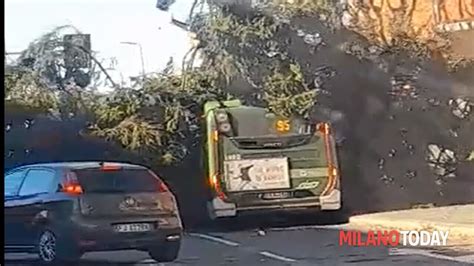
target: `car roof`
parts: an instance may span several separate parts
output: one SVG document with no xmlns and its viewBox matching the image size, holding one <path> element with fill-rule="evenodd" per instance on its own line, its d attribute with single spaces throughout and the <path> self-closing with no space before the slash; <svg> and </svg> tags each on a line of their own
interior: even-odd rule
<svg viewBox="0 0 474 266">
<path fill-rule="evenodd" d="M 101 167 L 101 164 L 111 164 L 119 166 L 123 168 L 130 169 L 148 169 L 144 166 L 127 163 L 122 162 L 118 162 L 104 161 L 106 162 L 98 161 L 82 161 L 80 162 L 61 162 L 43 163 L 29 164 L 20 166 L 14 168 L 9 171 L 16 170 L 24 168 L 39 167 L 43 167 L 59 169 L 69 169 L 73 170 L 88 169 L 97 169 Z"/>
</svg>

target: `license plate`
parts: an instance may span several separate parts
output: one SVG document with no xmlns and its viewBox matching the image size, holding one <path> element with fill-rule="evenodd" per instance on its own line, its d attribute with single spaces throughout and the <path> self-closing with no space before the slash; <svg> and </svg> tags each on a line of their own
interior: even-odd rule
<svg viewBox="0 0 474 266">
<path fill-rule="evenodd" d="M 262 198 L 265 199 L 283 199 L 292 197 L 290 192 L 273 192 L 271 193 L 263 193 Z"/>
<path fill-rule="evenodd" d="M 114 225 L 114 230 L 117 232 L 144 232 L 151 231 L 153 227 L 152 226 L 151 224 L 147 223 L 138 223 L 136 224 L 120 224 Z"/>
</svg>

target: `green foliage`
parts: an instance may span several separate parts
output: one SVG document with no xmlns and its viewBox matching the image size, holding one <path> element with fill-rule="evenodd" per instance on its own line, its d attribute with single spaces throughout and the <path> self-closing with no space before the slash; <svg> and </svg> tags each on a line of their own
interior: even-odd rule
<svg viewBox="0 0 474 266">
<path fill-rule="evenodd" d="M 210 16 L 201 22 L 196 33 L 208 61 L 211 67 L 219 77 L 225 77 L 225 84 L 228 84 L 231 78 L 239 74 L 252 84 L 260 83 L 263 90 L 263 100 L 270 110 L 282 116 L 288 117 L 294 115 L 307 116 L 315 101 L 316 91 L 308 88 L 305 83 L 301 68 L 298 64 L 283 65 L 277 57 L 270 59 L 271 63 L 279 65 L 271 73 L 263 72 L 254 75 L 253 69 L 260 65 L 269 63 L 260 61 L 258 57 L 253 56 L 258 51 L 263 52 L 267 49 L 264 44 L 275 43 L 274 37 L 281 24 L 266 16 L 257 16 L 251 19 L 247 18 L 243 19 L 219 10 L 213 10 Z M 330 1 L 301 2 L 300 8 L 316 11 L 320 11 L 324 8 L 330 8 Z"/>
<path fill-rule="evenodd" d="M 10 108 L 36 110 L 46 113 L 50 112 L 59 113 L 60 117 L 67 120 L 70 114 L 76 115 L 80 114 L 89 119 L 89 127 L 81 130 L 80 134 L 99 137 L 119 144 L 123 147 L 136 153 L 152 162 L 172 163 L 181 160 L 187 153 L 188 140 L 198 137 L 195 131 L 198 127 L 200 106 L 206 99 L 225 98 L 231 97 L 222 92 L 217 83 L 219 76 L 213 68 L 186 71 L 185 75 L 173 74 L 172 58 L 164 72 L 148 77 L 133 88 L 120 88 L 110 95 L 99 95 L 94 87 L 83 88 L 55 79 L 63 61 L 61 32 L 68 27 L 58 27 L 55 31 L 48 33 L 34 41 L 23 53 L 16 66 L 9 66 L 5 79 L 5 100 Z M 26 58 L 29 64 L 24 64 Z"/>
<path fill-rule="evenodd" d="M 105 128 L 99 128 L 95 126 L 92 126 L 92 133 L 97 136 L 104 138 L 108 140 L 113 140 L 118 142 L 128 149 L 134 151 L 144 147 L 151 148 L 162 146 L 161 137 L 161 131 L 159 127 L 141 119 L 137 115 L 133 115 L 121 120 L 116 126 Z"/>
<path fill-rule="evenodd" d="M 147 78 L 140 87 L 132 89 L 121 89 L 101 103 L 94 109 L 94 122 L 89 129 L 92 134 L 118 143 L 130 150 L 137 152 L 153 161 L 160 161 L 163 165 L 180 161 L 187 153 L 186 139 L 192 139 L 197 138 L 195 129 L 199 127 L 198 117 L 201 105 L 207 100 L 217 98 L 221 99 L 229 97 L 216 86 L 216 77 L 213 72 L 209 73 L 204 69 L 197 69 L 186 72 L 186 82 L 184 82 L 181 75 L 169 73 L 165 74 L 160 74 Z"/>
<path fill-rule="evenodd" d="M 29 45 L 21 54 L 18 60 L 18 64 L 28 68 L 36 73 L 48 87 L 55 88 L 63 88 L 65 83 L 69 78 L 65 76 L 64 48 L 63 37 L 64 33 L 73 33 L 75 34 L 80 33 L 75 27 L 68 25 L 63 26 L 59 26 L 36 39 L 32 42 Z"/>
<path fill-rule="evenodd" d="M 20 105 L 29 107 L 43 112 L 47 112 L 50 110 L 56 110 L 58 107 L 58 100 L 52 91 L 48 89 L 46 85 L 42 82 L 37 73 L 28 70 L 18 69 L 8 70 L 4 79 L 5 91 L 5 102 L 11 102 Z"/>
<path fill-rule="evenodd" d="M 309 112 L 315 103 L 316 97 L 316 90 L 307 88 L 309 87 L 305 83 L 301 68 L 298 64 L 290 64 L 288 68 L 279 67 L 273 70 L 273 74 L 264 78 L 264 99 L 267 103 L 270 110 L 284 117 L 289 117 L 296 114 L 301 116 L 307 118 Z"/>
<path fill-rule="evenodd" d="M 273 36 L 275 29 L 275 24 L 272 24 L 268 18 L 264 17 L 258 17 L 251 19 L 247 19 L 243 20 L 233 15 L 227 14 L 220 12 L 216 12 L 213 17 L 212 15 L 206 24 L 207 25 L 207 29 L 211 34 L 220 35 L 226 35 L 231 36 L 238 39 L 240 44 L 243 44 L 251 40 L 256 38 L 262 40 L 268 39 Z"/>
<path fill-rule="evenodd" d="M 240 54 L 249 54 L 260 43 L 270 41 L 279 26 L 267 17 L 258 17 L 251 19 L 242 19 L 215 9 L 210 16 L 201 20 L 196 34 L 200 42 L 197 48 L 202 50 L 204 55 L 204 68 L 188 68 L 183 64 L 183 73 L 175 74 L 172 67 L 173 63 L 172 58 L 164 71 L 147 77 L 132 88 L 119 88 L 111 95 L 98 95 L 93 85 L 83 89 L 73 85 L 66 85 L 65 80 L 59 74 L 63 61 L 61 31 L 68 27 L 61 27 L 35 40 L 21 56 L 21 60 L 34 58 L 33 63 L 11 71 L 5 78 L 5 96 L 13 103 L 61 113 L 61 117 L 67 117 L 69 113 L 85 115 L 89 120 L 89 127 L 80 132 L 114 142 L 150 161 L 168 164 L 182 160 L 198 135 L 200 123 L 200 114 L 203 103 L 210 99 L 228 100 L 234 97 L 224 90 L 235 75 L 250 72 L 250 67 L 260 63 L 254 58 L 246 58 Z M 264 100 L 268 105 L 269 109 L 283 116 L 299 115 L 306 116 L 308 111 L 313 105 L 316 92 L 307 88 L 299 65 L 292 64 L 287 66 L 280 65 L 269 75 L 262 79 Z M 191 65 L 196 51 L 189 63 Z"/>
<path fill-rule="evenodd" d="M 236 55 L 238 53 L 246 53 L 245 51 L 252 48 L 253 44 L 271 39 L 278 27 L 270 18 L 262 16 L 251 19 L 242 19 L 234 15 L 225 13 L 222 10 L 214 9 L 209 16 L 196 22 L 196 35 L 199 40 L 205 59 L 204 65 L 208 66 L 209 70 L 214 72 L 224 84 L 228 84 L 232 78 L 243 71 L 240 66 L 249 64 L 241 61 L 247 60 Z"/>
<path fill-rule="evenodd" d="M 297 15 L 301 16 L 308 15 L 312 15 L 318 13 L 328 13 L 332 11 L 337 1 L 331 0 L 272 0 L 272 6 L 277 9 L 280 14 L 291 17 Z"/>
</svg>

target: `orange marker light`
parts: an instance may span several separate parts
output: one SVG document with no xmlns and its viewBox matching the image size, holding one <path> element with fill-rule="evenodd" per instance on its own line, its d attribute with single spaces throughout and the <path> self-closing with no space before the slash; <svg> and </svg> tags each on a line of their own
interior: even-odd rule
<svg viewBox="0 0 474 266">
<path fill-rule="evenodd" d="M 330 127 L 328 123 L 318 123 L 316 126 L 317 131 L 318 131 L 324 134 L 329 135 L 330 133 Z"/>
</svg>

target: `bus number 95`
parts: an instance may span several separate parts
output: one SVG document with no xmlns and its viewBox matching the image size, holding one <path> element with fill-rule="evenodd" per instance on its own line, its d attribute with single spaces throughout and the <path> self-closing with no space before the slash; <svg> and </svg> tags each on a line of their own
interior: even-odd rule
<svg viewBox="0 0 474 266">
<path fill-rule="evenodd" d="M 278 132 L 286 132 L 290 131 L 290 121 L 288 120 L 278 120 L 276 124 L 276 128 Z"/>
</svg>

